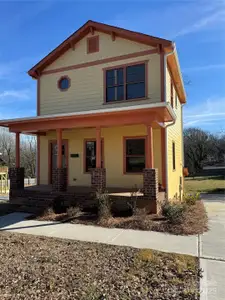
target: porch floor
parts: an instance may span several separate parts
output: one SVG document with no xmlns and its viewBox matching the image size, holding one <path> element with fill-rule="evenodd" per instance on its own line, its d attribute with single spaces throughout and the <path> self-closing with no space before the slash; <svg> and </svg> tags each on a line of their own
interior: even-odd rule
<svg viewBox="0 0 225 300">
<path fill-rule="evenodd" d="M 130 197 L 134 195 L 135 192 L 135 196 L 143 196 L 143 193 L 135 189 L 129 188 L 124 188 L 110 187 L 106 189 L 109 194 L 110 195 L 115 196 Z M 91 187 L 83 186 L 68 186 L 67 188 L 67 192 L 70 193 L 89 193 L 92 191 Z M 52 185 L 35 185 L 31 186 L 25 187 L 25 190 L 34 191 L 44 192 L 48 192 L 51 193 L 52 191 Z"/>
</svg>

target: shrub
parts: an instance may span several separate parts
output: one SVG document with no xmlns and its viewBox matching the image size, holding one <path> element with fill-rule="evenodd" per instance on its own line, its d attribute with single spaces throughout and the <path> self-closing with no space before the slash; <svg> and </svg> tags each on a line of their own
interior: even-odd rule
<svg viewBox="0 0 225 300">
<path fill-rule="evenodd" d="M 67 209 L 67 213 L 68 217 L 72 217 L 70 218 L 74 217 L 78 217 L 76 216 L 80 215 L 81 211 L 79 206 L 75 206 L 77 207 L 70 207 Z"/>
<path fill-rule="evenodd" d="M 162 214 L 167 218 L 170 223 L 175 224 L 180 224 L 182 221 L 182 219 L 186 210 L 186 205 L 183 203 L 167 203 L 162 206 Z"/>
<path fill-rule="evenodd" d="M 197 201 L 200 200 L 200 193 L 196 193 L 192 194 L 184 194 L 183 197 L 183 201 L 188 205 L 192 205 L 196 204 Z"/>
<path fill-rule="evenodd" d="M 131 192 L 131 201 L 130 201 L 127 203 L 130 208 L 131 208 L 133 216 L 134 215 L 135 215 L 139 214 L 139 210 L 137 206 L 138 198 L 138 193 L 140 193 L 140 188 L 139 190 L 135 184 L 135 191 L 133 192 Z"/>
<path fill-rule="evenodd" d="M 57 196 L 53 201 L 53 209 L 56 214 L 65 213 L 66 211 L 64 204 L 64 201 L 62 197 L 61 196 Z"/>
<path fill-rule="evenodd" d="M 109 194 L 107 192 L 103 193 L 101 191 L 97 191 L 96 194 L 97 203 L 98 211 L 98 219 L 100 220 L 104 220 L 110 218 L 112 216 L 111 211 L 111 204 Z"/>
</svg>

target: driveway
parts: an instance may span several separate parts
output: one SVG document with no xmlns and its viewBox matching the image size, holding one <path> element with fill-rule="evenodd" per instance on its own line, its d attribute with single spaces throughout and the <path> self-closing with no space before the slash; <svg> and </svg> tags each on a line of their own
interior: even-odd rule
<svg viewBox="0 0 225 300">
<path fill-rule="evenodd" d="M 204 275 L 203 279 L 201 283 L 201 288 L 203 292 L 201 296 L 201 300 L 220 300 L 225 299 L 225 195 L 209 195 L 203 194 L 202 198 L 203 198 L 208 214 L 209 218 L 209 224 L 210 230 L 206 233 L 200 237 L 199 241 L 200 259 L 201 266 L 204 271 Z"/>
</svg>

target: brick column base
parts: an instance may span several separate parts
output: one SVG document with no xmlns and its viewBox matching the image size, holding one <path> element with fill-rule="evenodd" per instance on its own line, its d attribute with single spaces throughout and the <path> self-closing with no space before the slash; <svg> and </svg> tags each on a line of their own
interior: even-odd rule
<svg viewBox="0 0 225 300">
<path fill-rule="evenodd" d="M 55 168 L 57 169 L 53 169 L 52 178 L 52 190 L 57 192 L 66 191 L 68 183 L 67 185 L 68 180 L 67 175 L 67 168 Z"/>
<path fill-rule="evenodd" d="M 158 198 L 159 200 L 158 183 L 158 169 L 144 169 L 143 172 L 143 189 L 144 199 L 149 200 L 151 203 L 151 212 L 154 213 L 158 213 L 160 209 L 159 207 Z"/>
<path fill-rule="evenodd" d="M 10 168 L 9 171 L 10 187 L 10 191 L 13 190 L 20 190 L 24 189 L 24 168 L 18 168 L 14 167 L 16 168 Z"/>
<path fill-rule="evenodd" d="M 104 168 L 96 168 L 92 170 L 91 177 L 91 185 L 93 190 L 96 191 L 104 192 L 106 188 L 106 169 Z"/>
</svg>

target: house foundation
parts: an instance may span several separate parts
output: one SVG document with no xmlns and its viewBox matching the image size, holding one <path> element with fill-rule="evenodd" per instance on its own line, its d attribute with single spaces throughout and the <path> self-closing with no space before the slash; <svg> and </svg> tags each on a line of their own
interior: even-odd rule
<svg viewBox="0 0 225 300">
<path fill-rule="evenodd" d="M 13 190 L 23 190 L 24 188 L 24 168 L 20 167 L 16 167 L 14 168 L 10 168 L 9 171 L 10 187 L 10 191 Z"/>
<path fill-rule="evenodd" d="M 67 190 L 68 180 L 67 172 L 67 168 L 55 168 L 57 169 L 53 169 L 52 176 L 52 190 L 55 192 L 62 192 Z"/>
<path fill-rule="evenodd" d="M 150 212 L 158 214 L 161 210 L 161 205 L 159 195 L 158 175 L 158 169 L 152 168 L 147 168 L 143 170 L 143 191 L 144 199 L 150 202 Z"/>
<path fill-rule="evenodd" d="M 96 168 L 92 170 L 91 177 L 91 186 L 93 191 L 97 191 L 104 192 L 106 188 L 106 169 L 104 168 Z"/>
</svg>

